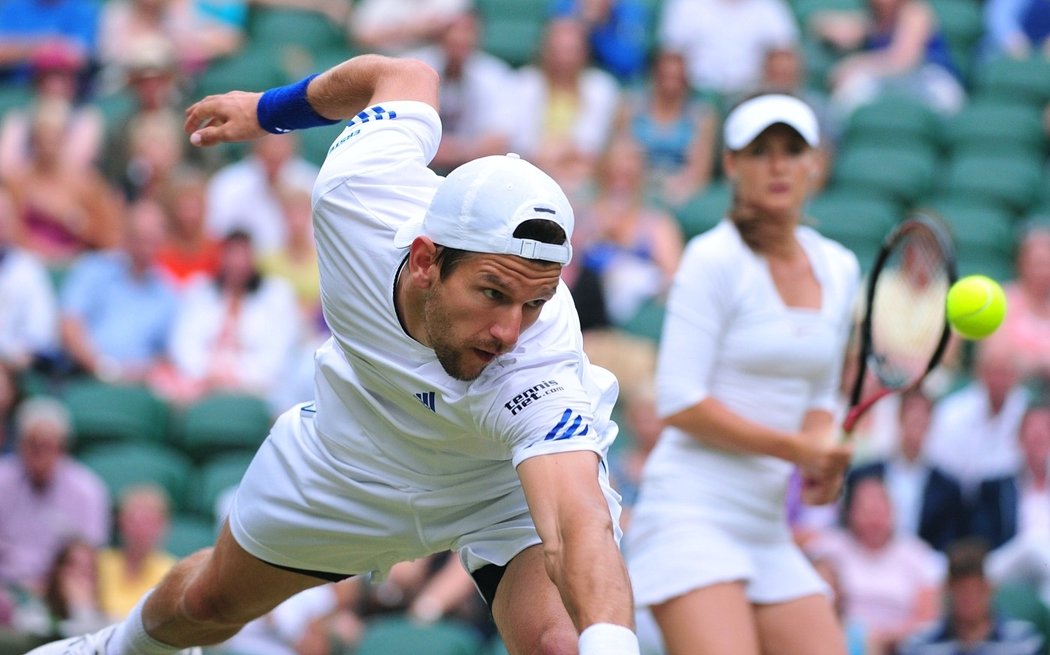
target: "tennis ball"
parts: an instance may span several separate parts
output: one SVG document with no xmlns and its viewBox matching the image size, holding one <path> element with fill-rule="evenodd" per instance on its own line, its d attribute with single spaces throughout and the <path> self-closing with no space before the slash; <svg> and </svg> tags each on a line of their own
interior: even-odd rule
<svg viewBox="0 0 1050 655">
<path fill-rule="evenodd" d="M 1006 300 L 1003 290 L 997 282 L 986 276 L 980 275 L 971 275 L 960 279 L 952 285 L 948 292 L 946 300 L 946 315 L 949 323 L 957 333 L 968 339 L 975 340 L 983 339 L 993 333 L 1003 321 L 1006 311 Z"/>
</svg>

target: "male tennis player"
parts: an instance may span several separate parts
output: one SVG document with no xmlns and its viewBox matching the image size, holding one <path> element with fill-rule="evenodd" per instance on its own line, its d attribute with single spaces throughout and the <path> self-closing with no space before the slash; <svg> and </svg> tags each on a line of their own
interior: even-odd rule
<svg viewBox="0 0 1050 655">
<path fill-rule="evenodd" d="M 314 214 L 324 310 L 334 336 L 316 354 L 315 402 L 293 408 L 279 418 L 240 485 L 229 519 L 214 548 L 191 555 L 139 604 L 126 621 L 94 634 L 41 647 L 32 654 L 159 655 L 224 640 L 295 592 L 354 574 L 383 575 L 394 563 L 453 548 L 472 572 L 511 654 L 579 652 L 583 655 L 636 655 L 630 585 L 617 545 L 618 499 L 608 486 L 605 453 L 617 430 L 608 417 L 617 393 L 610 373 L 590 365 L 582 352 L 578 318 L 559 273 L 571 256 L 572 208 L 554 180 L 514 155 L 475 159 L 442 179 L 426 167 L 440 143 L 436 72 L 419 62 L 368 55 L 349 60 L 320 75 L 261 94 L 236 92 L 206 98 L 187 109 L 187 130 L 196 146 L 240 140 L 352 118 L 332 147 L 313 190 Z"/>
</svg>

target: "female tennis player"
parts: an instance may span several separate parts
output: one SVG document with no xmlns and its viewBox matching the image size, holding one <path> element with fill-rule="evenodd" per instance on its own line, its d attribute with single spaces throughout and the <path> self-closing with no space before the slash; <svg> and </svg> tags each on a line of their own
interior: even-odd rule
<svg viewBox="0 0 1050 655">
<path fill-rule="evenodd" d="M 800 467 L 806 482 L 805 499 L 820 505 L 836 498 L 851 450 L 832 439 L 834 406 L 860 268 L 853 253 L 800 224 L 810 182 L 818 173 L 818 122 L 811 108 L 795 97 L 769 94 L 748 99 L 731 111 L 724 124 L 724 169 L 735 190 L 727 219 L 689 243 L 671 290 L 658 363 L 658 407 L 668 426 L 647 462 L 639 499 L 624 545 L 638 605 L 651 608 L 671 655 L 737 654 L 838 655 L 845 652 L 844 639 L 822 581 L 793 542 L 785 514 L 785 494 L 793 467 Z"/>
</svg>

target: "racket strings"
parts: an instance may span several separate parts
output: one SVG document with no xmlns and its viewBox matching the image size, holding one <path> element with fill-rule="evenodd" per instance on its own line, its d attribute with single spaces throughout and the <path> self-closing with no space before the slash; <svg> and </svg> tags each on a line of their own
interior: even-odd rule
<svg viewBox="0 0 1050 655">
<path fill-rule="evenodd" d="M 891 389 L 905 388 L 921 378 L 940 342 L 945 325 L 945 300 L 950 284 L 947 256 L 938 241 L 928 230 L 915 229 L 903 233 L 890 251 L 884 266 L 875 283 L 872 305 L 871 355 L 868 363 L 870 370 L 884 387 Z"/>
</svg>

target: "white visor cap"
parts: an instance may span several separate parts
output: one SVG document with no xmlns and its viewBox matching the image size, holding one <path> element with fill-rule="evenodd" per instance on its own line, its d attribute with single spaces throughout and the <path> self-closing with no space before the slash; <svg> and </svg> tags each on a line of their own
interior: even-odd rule
<svg viewBox="0 0 1050 655">
<path fill-rule="evenodd" d="M 425 214 L 402 225 L 395 234 L 394 243 L 398 248 L 409 247 L 417 236 L 426 236 L 441 246 L 480 253 L 517 255 L 526 258 L 568 264 L 572 254 L 570 243 L 574 225 L 574 216 L 570 203 L 559 185 L 540 169 L 512 153 L 505 155 L 487 156 L 466 163 L 453 170 L 439 186 Z M 528 239 L 514 238 L 513 233 L 522 222 L 532 219 L 543 219 L 555 222 L 565 231 L 565 244 L 550 244 Z"/>
<path fill-rule="evenodd" d="M 778 123 L 782 123 L 792 128 L 812 147 L 818 146 L 820 141 L 818 121 L 812 109 L 803 101 L 793 96 L 780 94 L 770 94 L 756 97 L 742 103 L 732 110 L 726 119 L 724 127 L 724 144 L 730 150 L 737 151 L 747 146 L 768 127 Z"/>
</svg>

